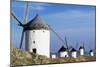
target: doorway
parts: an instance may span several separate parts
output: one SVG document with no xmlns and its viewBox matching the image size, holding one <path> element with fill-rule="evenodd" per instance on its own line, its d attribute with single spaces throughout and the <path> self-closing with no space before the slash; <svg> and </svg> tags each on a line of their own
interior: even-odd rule
<svg viewBox="0 0 100 67">
<path fill-rule="evenodd" d="M 32 49 L 33 53 L 36 53 L 36 48 L 34 48 Z"/>
</svg>

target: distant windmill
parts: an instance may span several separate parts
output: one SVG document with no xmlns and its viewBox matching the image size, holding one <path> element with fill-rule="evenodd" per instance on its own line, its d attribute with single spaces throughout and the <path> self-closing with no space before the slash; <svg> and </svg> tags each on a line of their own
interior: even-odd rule
<svg viewBox="0 0 100 67">
<path fill-rule="evenodd" d="M 79 51 L 80 55 L 84 55 L 85 49 L 84 44 L 84 42 L 82 46 L 80 46 Z"/>
<path fill-rule="evenodd" d="M 94 56 L 93 48 L 92 50 L 90 47 L 89 54 L 90 56 Z"/>
<path fill-rule="evenodd" d="M 77 50 L 74 48 L 72 48 L 71 53 L 71 57 L 76 58 L 77 58 Z"/>
<path fill-rule="evenodd" d="M 70 52 L 71 52 L 71 57 L 76 58 L 77 58 L 78 53 L 77 52 L 77 48 L 76 50 L 73 46 Z M 78 45 L 77 43 L 76 45 Z"/>
<path fill-rule="evenodd" d="M 89 56 L 94 56 L 94 54 L 93 49 L 89 46 L 88 45 L 89 51 Z"/>
</svg>

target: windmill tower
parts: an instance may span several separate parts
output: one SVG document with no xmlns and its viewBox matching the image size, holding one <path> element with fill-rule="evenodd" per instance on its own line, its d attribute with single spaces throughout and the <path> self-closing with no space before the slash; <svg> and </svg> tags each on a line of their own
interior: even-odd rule
<svg viewBox="0 0 100 67">
<path fill-rule="evenodd" d="M 25 40 L 26 44 L 25 42 L 26 45 L 25 46 L 26 50 L 32 52 L 42 55 L 46 55 L 47 57 L 51 56 L 49 55 L 50 51 L 50 33 L 48 25 L 46 25 L 43 19 L 38 15 L 36 15 L 34 19 L 29 22 L 30 24 L 29 23 L 28 27 L 25 32 L 25 36 L 26 36 Z"/>
<path fill-rule="evenodd" d="M 83 46 L 80 46 L 79 51 L 79 52 L 81 56 L 84 55 L 84 49 L 85 51 L 84 47 L 84 43 Z"/>
<path fill-rule="evenodd" d="M 68 51 L 67 53 L 68 50 L 63 46 L 59 49 L 58 53 L 59 51 L 59 56 L 62 57 L 68 57 Z"/>
<path fill-rule="evenodd" d="M 18 18 L 19 17 L 16 17 L 14 13 L 11 13 L 11 14 L 15 20 L 20 24 L 17 24 L 23 28 L 21 39 L 20 45 L 20 49 L 21 49 L 23 41 L 24 35 L 25 33 L 25 50 L 31 52 L 33 52 L 37 54 L 44 55 L 48 57 L 50 57 L 50 34 L 49 27 L 48 26 L 42 18 L 37 14 L 32 20 L 28 21 L 27 22 L 28 12 L 28 3 L 27 1 L 25 8 L 26 9 L 25 12 L 25 16 L 24 23 L 21 22 Z"/>
<path fill-rule="evenodd" d="M 94 56 L 94 53 L 92 49 L 89 51 L 89 55 L 91 56 Z"/>
<path fill-rule="evenodd" d="M 58 52 L 60 57 L 69 57 L 69 50 L 67 40 L 65 35 L 65 42 L 62 38 L 63 45 L 59 50 Z M 65 44 L 66 48 L 64 46 Z"/>
<path fill-rule="evenodd" d="M 74 48 L 72 48 L 71 53 L 71 57 L 76 58 L 77 58 L 77 50 Z"/>
</svg>

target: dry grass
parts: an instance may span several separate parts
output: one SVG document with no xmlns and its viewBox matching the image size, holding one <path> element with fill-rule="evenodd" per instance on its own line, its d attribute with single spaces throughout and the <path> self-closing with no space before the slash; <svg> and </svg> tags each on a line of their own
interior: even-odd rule
<svg viewBox="0 0 100 67">
<path fill-rule="evenodd" d="M 54 58 L 56 59 L 52 58 L 48 58 L 45 56 L 40 55 L 36 55 L 36 54 L 24 51 L 22 51 L 19 49 L 14 48 L 12 49 L 11 50 L 11 66 L 22 65 L 28 65 L 41 64 L 56 64 L 60 63 L 58 64 L 63 63 L 70 63 L 74 62 L 72 63 L 77 62 L 81 62 L 94 61 L 96 60 L 96 58 L 94 55 L 93 57 L 89 56 L 80 56 L 76 58 L 69 58 L 71 57 L 67 58 Z"/>
</svg>

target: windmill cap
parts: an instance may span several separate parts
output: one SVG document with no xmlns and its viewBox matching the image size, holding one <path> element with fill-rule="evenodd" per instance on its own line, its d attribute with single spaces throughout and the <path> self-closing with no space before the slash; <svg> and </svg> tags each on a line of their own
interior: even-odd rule
<svg viewBox="0 0 100 67">
<path fill-rule="evenodd" d="M 34 18 L 30 21 L 28 21 L 30 22 L 26 24 L 26 26 L 25 30 L 38 30 L 42 29 L 49 30 L 49 27 L 48 26 L 42 18 L 42 16 L 41 18 L 38 14 L 34 17 L 36 18 Z"/>
<path fill-rule="evenodd" d="M 90 50 L 90 52 L 93 52 L 93 50 Z"/>
<path fill-rule="evenodd" d="M 63 45 L 59 50 L 59 52 L 66 51 L 67 50 Z"/>
<path fill-rule="evenodd" d="M 82 47 L 81 45 L 79 49 L 84 49 L 83 45 Z"/>
<path fill-rule="evenodd" d="M 72 48 L 71 52 L 76 51 L 78 51 L 74 48 Z"/>
</svg>

